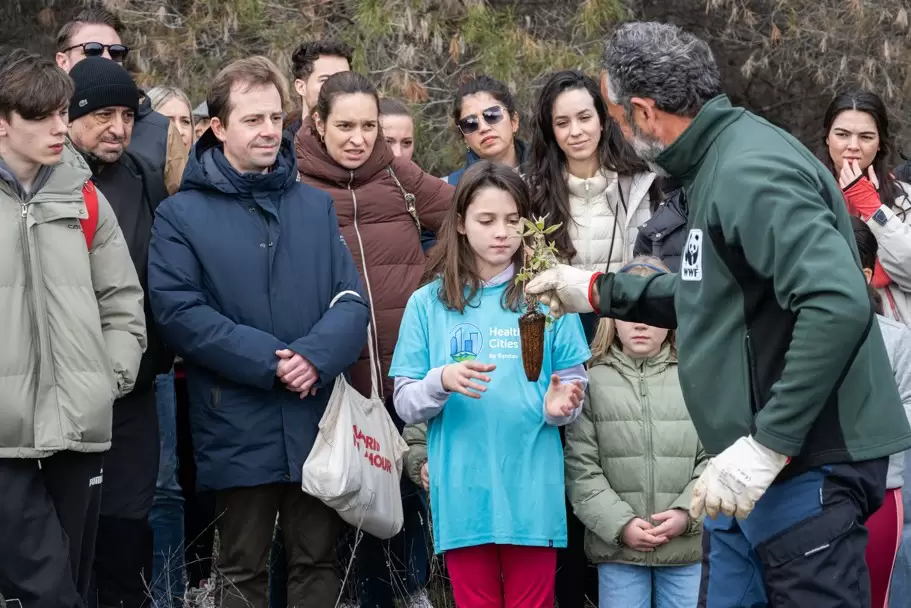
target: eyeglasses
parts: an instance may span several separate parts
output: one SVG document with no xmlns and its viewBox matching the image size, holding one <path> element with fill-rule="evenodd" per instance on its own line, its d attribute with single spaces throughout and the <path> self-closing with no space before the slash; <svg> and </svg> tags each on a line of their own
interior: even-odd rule
<svg viewBox="0 0 911 608">
<path fill-rule="evenodd" d="M 463 135 L 468 135 L 477 132 L 480 127 L 480 120 L 483 120 L 487 125 L 491 126 L 497 124 L 503 120 L 506 114 L 505 109 L 501 106 L 497 105 L 484 109 L 479 115 L 473 114 L 460 119 L 457 124 L 460 131 Z"/>
<path fill-rule="evenodd" d="M 65 49 L 61 52 L 67 52 L 76 48 L 82 48 L 86 57 L 91 57 L 102 56 L 106 49 L 112 60 L 120 64 L 126 57 L 130 49 L 127 46 L 120 44 L 105 45 L 98 42 L 85 42 L 87 43 L 78 44 Z"/>
</svg>

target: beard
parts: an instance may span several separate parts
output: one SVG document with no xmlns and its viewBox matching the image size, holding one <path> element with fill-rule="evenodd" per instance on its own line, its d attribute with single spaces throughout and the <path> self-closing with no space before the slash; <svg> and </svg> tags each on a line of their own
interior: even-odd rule
<svg viewBox="0 0 911 608">
<path fill-rule="evenodd" d="M 662 177 L 670 177 L 669 173 L 655 161 L 668 147 L 657 139 L 641 130 L 634 123 L 630 123 L 632 134 L 632 138 L 630 143 L 635 152 L 649 167 L 652 171 Z"/>
<path fill-rule="evenodd" d="M 116 144 L 120 146 L 119 150 L 110 150 L 100 151 L 100 145 L 96 147 L 96 149 L 88 152 L 89 155 L 104 164 L 113 164 L 117 162 L 123 154 L 125 150 L 125 138 L 112 138 L 108 139 L 102 139 L 102 143 L 111 144 Z"/>
<path fill-rule="evenodd" d="M 670 177 L 670 174 L 656 162 L 657 158 L 666 150 L 668 146 L 638 127 L 629 111 L 627 111 L 626 117 L 626 121 L 630 128 L 631 132 L 631 137 L 629 143 L 638 157 L 646 163 L 651 171 L 662 177 Z"/>
</svg>

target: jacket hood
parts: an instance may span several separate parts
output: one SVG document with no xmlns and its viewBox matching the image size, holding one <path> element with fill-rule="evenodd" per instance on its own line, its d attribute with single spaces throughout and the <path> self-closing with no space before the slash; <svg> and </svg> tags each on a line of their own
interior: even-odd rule
<svg viewBox="0 0 911 608">
<path fill-rule="evenodd" d="M 676 356 L 669 343 L 665 343 L 656 355 L 645 358 L 634 358 L 624 353 L 620 344 L 615 342 L 611 347 L 606 355 L 593 362 L 591 366 L 607 365 L 615 368 L 623 374 L 636 375 L 643 373 L 647 377 L 663 370 L 669 364 L 677 362 Z"/>
<path fill-rule="evenodd" d="M 295 138 L 294 146 L 297 156 L 297 167 L 300 173 L 313 179 L 343 188 L 356 188 L 371 181 L 377 173 L 386 169 L 395 158 L 391 149 L 383 138 L 378 136 L 370 156 L 360 167 L 352 171 L 341 166 L 333 159 L 313 131 L 311 119 L 305 118 Z"/>
<path fill-rule="evenodd" d="M 140 90 L 140 96 L 136 119 L 137 120 L 141 120 L 146 117 L 154 111 L 152 107 L 150 99 L 144 91 Z"/>
<path fill-rule="evenodd" d="M 256 192 L 283 191 L 291 187 L 297 178 L 294 154 L 291 141 L 283 137 L 275 163 L 268 173 L 239 173 L 229 162 L 223 152 L 223 145 L 209 128 L 195 144 L 185 171 L 180 191 L 200 191 L 213 190 L 227 194 L 247 195 Z"/>
<path fill-rule="evenodd" d="M 32 190 L 27 192 L 10 167 L 0 157 L 0 180 L 8 184 L 14 193 L 23 201 L 29 201 L 34 194 L 40 191 L 49 179 L 53 171 L 53 167 L 45 165 L 41 165 L 32 185 Z"/>
<path fill-rule="evenodd" d="M 743 108 L 733 107 L 727 95 L 719 95 L 705 104 L 687 128 L 656 160 L 657 164 L 663 168 L 672 176 L 679 179 L 686 185 L 691 184 L 695 176 L 696 170 L 701 164 L 702 159 L 722 132 L 746 112 Z"/>
</svg>

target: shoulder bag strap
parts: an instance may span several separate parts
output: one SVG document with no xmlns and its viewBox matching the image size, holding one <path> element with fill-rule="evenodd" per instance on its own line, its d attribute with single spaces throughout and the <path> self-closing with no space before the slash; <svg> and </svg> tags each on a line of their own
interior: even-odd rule
<svg viewBox="0 0 911 608">
<path fill-rule="evenodd" d="M 370 360 L 371 380 L 371 399 L 379 400 L 378 387 L 381 387 L 380 373 L 375 352 L 373 330 L 372 324 L 368 322 L 367 331 L 368 352 Z M 354 295 L 361 297 L 357 292 L 345 290 L 339 293 L 333 298 L 329 305 L 329 309 L 336 304 L 336 302 L 346 295 Z"/>
<path fill-rule="evenodd" d="M 614 218 L 613 227 L 607 262 L 604 273 L 609 273 L 612 260 L 612 253 L 614 248 L 617 232 L 618 225 L 620 222 L 620 207 L 614 210 Z M 620 198 L 620 205 L 624 211 L 624 215 L 625 215 L 627 208 L 626 198 L 623 192 L 623 188 L 619 173 L 617 179 L 618 191 Z"/>
<path fill-rule="evenodd" d="M 387 166 L 387 172 L 400 191 L 405 201 L 406 209 L 411 216 L 416 226 L 419 233 L 421 232 L 421 226 L 416 207 L 416 198 L 414 194 L 407 192 L 397 177 L 393 169 L 391 164 Z"/>
</svg>

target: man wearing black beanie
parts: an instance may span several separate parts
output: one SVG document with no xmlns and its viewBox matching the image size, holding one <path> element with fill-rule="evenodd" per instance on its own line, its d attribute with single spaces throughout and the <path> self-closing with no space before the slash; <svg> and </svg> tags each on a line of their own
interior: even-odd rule
<svg viewBox="0 0 911 608">
<path fill-rule="evenodd" d="M 158 469 L 159 442 L 154 380 L 157 374 L 168 372 L 173 359 L 156 332 L 146 296 L 145 303 L 148 337 L 148 347 L 142 359 L 134 390 L 114 403 L 111 449 L 105 456 L 103 490 L 94 567 L 96 587 L 92 596 L 97 598 L 99 607 L 139 608 L 147 604 L 146 583 L 151 579 L 152 543 L 148 517 L 153 500 Z M 102 57 L 86 57 L 69 71 L 76 88 L 69 107 L 69 134 L 73 143 L 88 162 L 94 183 L 110 202 L 124 235 L 143 290 L 147 293 L 147 259 L 154 209 L 167 195 L 161 170 L 152 166 L 143 158 L 128 151 L 140 97 L 139 91 L 129 74 L 118 63 Z"/>
</svg>

